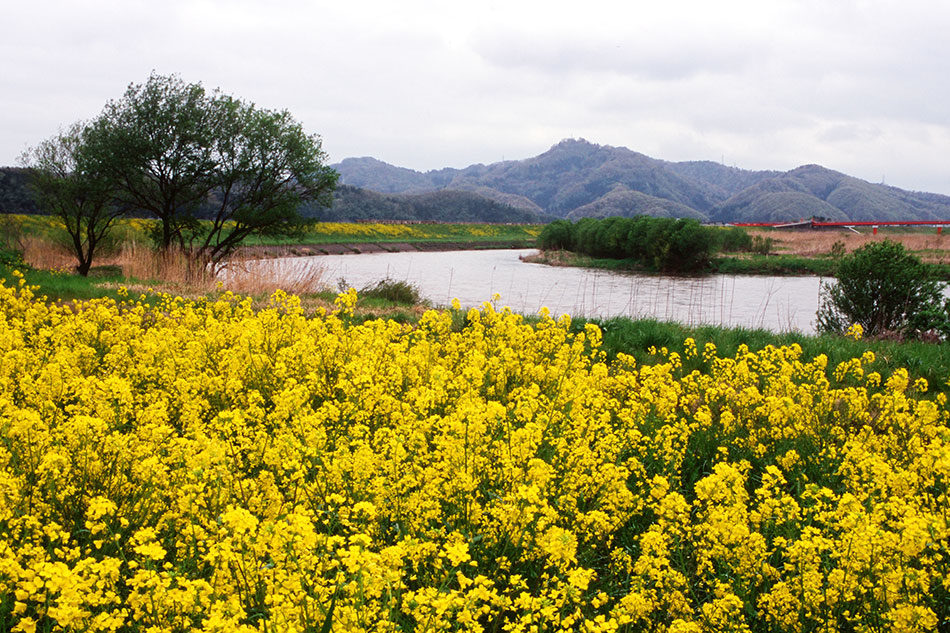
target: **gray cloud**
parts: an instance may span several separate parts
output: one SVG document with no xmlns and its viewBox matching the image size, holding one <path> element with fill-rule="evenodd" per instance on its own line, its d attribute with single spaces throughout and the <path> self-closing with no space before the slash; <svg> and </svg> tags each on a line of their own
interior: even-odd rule
<svg viewBox="0 0 950 633">
<path fill-rule="evenodd" d="M 553 41 L 541 36 L 526 38 L 511 34 L 490 34 L 474 43 L 475 50 L 489 63 L 503 69 L 525 69 L 557 74 L 612 73 L 653 80 L 674 81 L 704 73 L 727 74 L 737 72 L 749 64 L 749 51 L 739 46 L 714 46 L 702 40 L 653 37 L 646 39 L 634 37 L 598 40 L 572 39 Z"/>
<path fill-rule="evenodd" d="M 944 35 L 950 27 L 950 6 L 938 0 L 842 0 L 779 0 L 775 2 L 667 0 L 662 5 L 608 1 L 485 2 L 469 6 L 413 0 L 402 2 L 361 1 L 332 5 L 301 0 L 264 1 L 171 0 L 160 7 L 139 0 L 74 2 L 61 1 L 6 6 L 0 30 L 0 53 L 6 61 L 0 84 L 0 164 L 11 164 L 19 153 L 70 122 L 95 115 L 109 98 L 118 98 L 128 83 L 145 81 L 150 71 L 175 73 L 265 106 L 290 110 L 309 130 L 320 133 L 333 160 L 368 154 L 396 164 L 421 169 L 529 157 L 570 135 L 631 149 L 669 160 L 714 159 L 744 167 L 786 169 L 810 162 L 899 186 L 950 193 L 950 176 L 941 159 L 950 151 L 949 59 Z"/>
</svg>

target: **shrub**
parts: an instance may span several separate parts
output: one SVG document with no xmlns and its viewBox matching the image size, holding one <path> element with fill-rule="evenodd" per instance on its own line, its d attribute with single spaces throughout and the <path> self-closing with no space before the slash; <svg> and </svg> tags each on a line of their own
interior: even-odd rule
<svg viewBox="0 0 950 633">
<path fill-rule="evenodd" d="M 907 252 L 901 243 L 887 240 L 868 244 L 841 258 L 837 267 L 837 283 L 821 283 L 819 309 L 817 313 L 818 331 L 840 333 L 853 324 L 860 324 L 869 337 L 891 332 L 912 335 L 929 328 L 927 316 L 940 310 L 941 284 L 930 278 L 926 266 L 915 256 Z"/>
<path fill-rule="evenodd" d="M 680 219 L 673 222 L 670 226 L 665 248 L 660 257 L 655 260 L 655 267 L 660 270 L 674 272 L 693 272 L 702 270 L 707 267 L 713 252 L 713 242 L 711 230 L 702 226 L 698 221 L 691 219 Z"/>
<path fill-rule="evenodd" d="M 832 258 L 837 260 L 840 259 L 846 255 L 846 247 L 843 241 L 837 239 L 832 246 L 829 254 Z"/>
<path fill-rule="evenodd" d="M 768 255 L 772 253 L 774 246 L 774 239 L 771 237 L 765 237 L 757 235 L 752 238 L 749 250 L 755 254 L 764 255 Z"/>
<path fill-rule="evenodd" d="M 21 253 L 15 250 L 6 248 L 0 245 L 0 266 L 12 268 L 22 267 L 24 264 Z"/>
<path fill-rule="evenodd" d="M 546 225 L 542 230 L 538 238 L 539 247 L 546 250 L 571 250 L 573 247 L 573 229 L 574 225 L 568 220 L 557 220 Z"/>
<path fill-rule="evenodd" d="M 23 230 L 19 223 L 15 218 L 8 215 L 0 215 L 0 265 L 11 267 L 18 267 L 23 265 Z"/>
<path fill-rule="evenodd" d="M 422 297 L 417 286 L 406 281 L 397 281 L 389 278 L 385 278 L 374 283 L 368 284 L 359 291 L 360 298 L 372 298 L 385 300 L 393 303 L 405 305 L 416 305 L 422 303 Z"/>
<path fill-rule="evenodd" d="M 718 228 L 714 233 L 714 243 L 717 250 L 725 252 L 740 252 L 750 250 L 752 245 L 752 238 L 745 229 L 738 227 Z"/>
</svg>

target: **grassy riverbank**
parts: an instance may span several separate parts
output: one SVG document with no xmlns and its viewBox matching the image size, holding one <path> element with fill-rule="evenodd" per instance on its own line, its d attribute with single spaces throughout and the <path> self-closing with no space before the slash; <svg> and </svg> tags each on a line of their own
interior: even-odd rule
<svg viewBox="0 0 950 633">
<path fill-rule="evenodd" d="M 181 270 L 162 271 L 155 268 L 153 273 L 137 277 L 123 274 L 121 267 L 114 265 L 93 267 L 88 278 L 63 270 L 36 269 L 22 263 L 11 265 L 0 262 L 0 276 L 7 284 L 18 283 L 21 278 L 24 284 L 36 288 L 36 295 L 51 303 L 71 303 L 103 298 L 120 302 L 135 297 L 150 305 L 157 305 L 166 296 L 180 296 L 190 299 L 215 299 L 229 292 L 250 297 L 255 310 L 269 306 L 271 295 L 278 289 L 285 289 L 299 297 L 305 310 L 310 314 L 322 309 L 332 309 L 338 290 L 321 277 L 321 271 L 317 268 L 314 275 L 287 285 L 275 280 L 249 274 L 232 283 L 221 283 L 213 279 L 185 280 Z M 361 321 L 381 318 L 414 324 L 430 306 L 422 300 L 415 289 L 402 281 L 381 280 L 359 290 L 359 298 L 354 310 L 354 320 Z M 149 270 L 149 265 L 142 265 L 143 270 Z"/>
<path fill-rule="evenodd" d="M 778 347 L 796 344 L 802 348 L 802 356 L 810 360 L 822 354 L 827 357 L 829 371 L 870 350 L 876 355 L 876 370 L 884 375 L 902 367 L 907 369 L 911 376 L 925 378 L 934 390 L 942 392 L 950 391 L 947 381 L 950 376 L 950 345 L 913 341 L 877 340 L 855 340 L 841 336 L 829 335 L 818 336 L 792 332 L 778 334 L 759 329 L 700 326 L 693 327 L 650 319 L 632 319 L 620 317 L 608 319 L 574 319 L 571 326 L 574 331 L 581 332 L 586 323 L 595 323 L 603 331 L 603 348 L 609 361 L 621 354 L 633 354 L 639 364 L 650 365 L 663 362 L 662 350 L 681 351 L 682 343 L 686 338 L 693 338 L 700 350 L 707 342 L 715 345 L 720 356 L 734 357 L 743 346 L 751 350 L 760 350 L 769 346 Z M 690 368 L 690 361 L 686 359 L 686 369 Z"/>
<path fill-rule="evenodd" d="M 673 347 L 687 337 L 715 344 L 726 353 L 733 354 L 743 342 L 754 349 L 793 342 L 800 344 L 807 355 L 827 354 L 831 365 L 843 362 L 864 349 L 876 349 L 883 365 L 890 367 L 904 366 L 942 388 L 950 371 L 950 346 L 932 344 L 864 341 L 858 343 L 836 337 L 819 337 L 730 328 L 692 328 L 650 320 L 614 319 L 596 322 L 603 327 L 605 338 L 604 350 L 611 358 L 622 352 L 647 360 L 650 348 Z M 125 286 L 133 296 L 164 293 L 195 298 L 213 298 L 228 290 L 253 297 L 257 306 L 266 306 L 271 293 L 281 285 L 273 279 L 245 279 L 239 284 L 222 288 L 212 279 L 197 282 L 185 280 L 180 270 L 170 273 L 146 262 L 148 251 L 142 248 L 125 254 L 138 265 L 112 263 L 94 268 L 89 279 L 66 272 L 68 256 L 53 271 L 18 265 L 28 285 L 39 286 L 39 293 L 58 303 L 105 297 L 121 301 L 126 293 L 119 289 Z M 822 250 L 835 248 L 828 236 L 796 233 L 782 236 L 779 254 L 720 258 L 716 263 L 717 271 L 728 274 L 807 274 L 832 276 L 835 258 Z M 411 238 L 429 241 L 454 240 L 461 235 L 487 240 L 501 236 L 528 235 L 539 228 L 529 225 L 402 225 L 326 223 L 317 234 L 329 244 L 344 240 L 353 241 L 372 236 L 406 242 Z M 360 321 L 381 318 L 416 323 L 428 306 L 418 300 L 398 298 L 381 293 L 361 292 L 353 317 Z M 285 289 L 300 296 L 307 311 L 331 307 L 338 289 L 318 274 Z M 631 270 L 630 261 L 598 259 L 562 251 L 550 251 L 526 260 L 556 265 L 584 266 L 616 270 Z M 941 244 L 939 235 L 903 234 L 914 246 L 936 252 Z M 20 216 L 35 233 L 52 230 L 50 219 L 38 216 Z M 137 235 L 146 229 L 142 220 L 130 220 L 122 227 L 125 235 Z M 858 247 L 874 236 L 848 236 L 847 250 Z M 12 267 L 0 265 L 0 277 L 12 279 Z M 939 258 L 930 257 L 935 269 L 943 268 L 943 278 L 950 278 Z M 578 328 L 586 321 L 575 320 Z"/>
<path fill-rule="evenodd" d="M 542 225 L 508 224 L 444 224 L 440 223 L 426 224 L 345 223 L 331 222 L 308 224 L 298 235 L 281 237 L 257 236 L 250 238 L 245 244 L 249 246 L 264 245 L 291 246 L 295 245 L 369 243 L 391 244 L 406 243 L 441 244 L 462 246 L 468 244 L 489 244 L 493 243 L 516 244 L 526 247 L 533 246 Z"/>
</svg>

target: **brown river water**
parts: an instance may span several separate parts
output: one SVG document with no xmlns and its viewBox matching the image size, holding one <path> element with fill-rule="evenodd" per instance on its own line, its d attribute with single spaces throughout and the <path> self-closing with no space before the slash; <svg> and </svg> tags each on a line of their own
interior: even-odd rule
<svg viewBox="0 0 950 633">
<path fill-rule="evenodd" d="M 416 284 L 423 296 L 435 306 L 447 305 L 456 297 L 465 308 L 477 306 L 499 294 L 496 307 L 508 306 L 515 312 L 534 315 L 545 305 L 554 316 L 565 313 L 581 317 L 649 317 L 692 325 L 704 324 L 765 329 L 775 332 L 798 331 L 813 334 L 819 291 L 819 277 L 787 277 L 719 275 L 692 277 L 644 275 L 580 268 L 558 267 L 522 262 L 519 256 L 537 252 L 531 249 L 353 254 L 282 258 L 252 262 L 256 272 L 291 278 L 318 266 L 328 286 L 336 288 L 340 280 L 357 289 L 385 278 Z"/>
</svg>

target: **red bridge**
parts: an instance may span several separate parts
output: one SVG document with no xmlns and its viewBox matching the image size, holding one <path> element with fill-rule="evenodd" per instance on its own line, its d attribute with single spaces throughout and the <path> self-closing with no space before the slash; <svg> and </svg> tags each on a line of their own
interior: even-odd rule
<svg viewBox="0 0 950 633">
<path fill-rule="evenodd" d="M 897 221 L 857 221 L 829 222 L 812 219 L 792 223 L 774 222 L 729 223 L 734 226 L 745 227 L 764 227 L 797 229 L 812 228 L 816 229 L 827 228 L 849 228 L 859 226 L 870 226 L 874 227 L 891 226 L 937 226 L 950 225 L 950 220 L 919 220 Z"/>
</svg>

